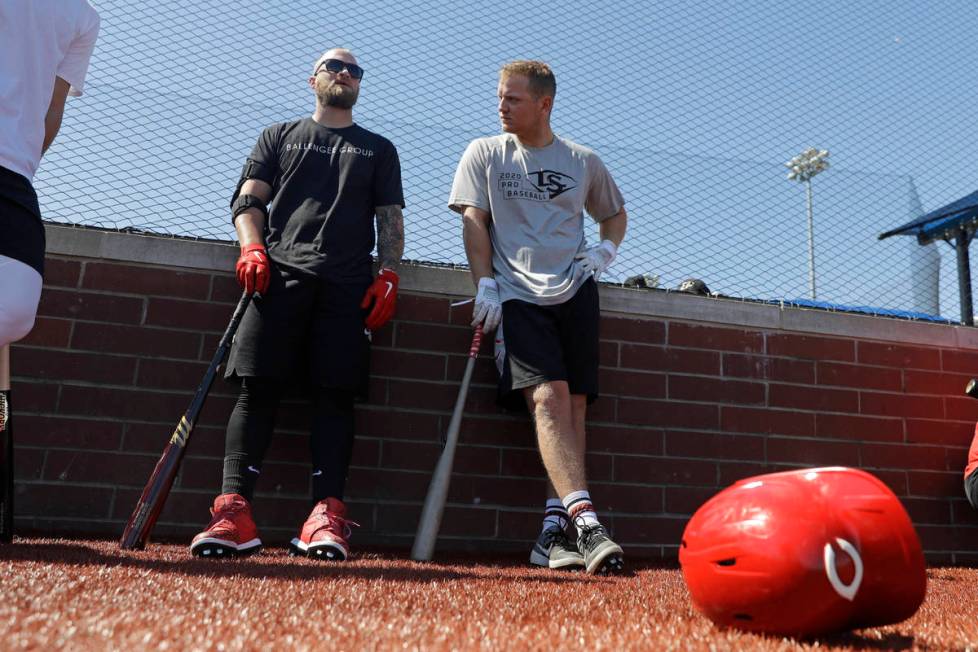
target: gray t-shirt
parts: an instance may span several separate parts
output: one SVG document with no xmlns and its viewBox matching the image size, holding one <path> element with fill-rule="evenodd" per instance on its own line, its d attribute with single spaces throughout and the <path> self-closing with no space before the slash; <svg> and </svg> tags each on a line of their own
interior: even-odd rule
<svg viewBox="0 0 978 652">
<path fill-rule="evenodd" d="M 461 214 L 468 205 L 491 212 L 490 232 L 493 250 L 493 273 L 499 285 L 501 300 L 518 299 L 542 305 L 555 305 L 570 299 L 587 278 L 574 257 L 586 247 L 583 224 L 584 209 L 597 222 L 616 215 L 624 205 L 623 197 L 601 160 L 593 151 L 558 136 L 544 148 L 524 147 L 515 136 L 509 133 L 475 140 L 468 146 L 457 168 L 448 206 Z"/>
</svg>

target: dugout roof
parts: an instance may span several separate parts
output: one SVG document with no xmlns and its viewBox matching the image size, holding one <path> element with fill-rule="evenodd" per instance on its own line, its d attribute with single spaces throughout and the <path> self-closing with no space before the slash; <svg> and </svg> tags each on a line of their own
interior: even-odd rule
<svg viewBox="0 0 978 652">
<path fill-rule="evenodd" d="M 967 231 L 974 232 L 978 226 L 978 190 L 968 195 L 928 213 L 913 221 L 879 235 L 878 239 L 882 240 L 894 235 L 916 235 L 919 244 L 923 245 L 939 240 L 948 240 L 957 237 L 962 227 Z"/>
</svg>

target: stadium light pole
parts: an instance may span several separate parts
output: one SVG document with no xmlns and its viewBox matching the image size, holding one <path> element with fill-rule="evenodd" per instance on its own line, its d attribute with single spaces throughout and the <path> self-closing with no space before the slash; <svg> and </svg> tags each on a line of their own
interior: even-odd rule
<svg viewBox="0 0 978 652">
<path fill-rule="evenodd" d="M 809 277 L 811 299 L 816 300 L 815 261 L 814 244 L 812 178 L 829 167 L 828 159 L 829 151 L 809 148 L 784 164 L 791 170 L 786 177 L 790 180 L 806 184 L 808 231 Z"/>
</svg>

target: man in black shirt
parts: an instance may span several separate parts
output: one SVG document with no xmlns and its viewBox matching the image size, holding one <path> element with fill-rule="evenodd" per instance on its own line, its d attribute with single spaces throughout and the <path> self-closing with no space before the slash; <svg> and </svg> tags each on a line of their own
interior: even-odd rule
<svg viewBox="0 0 978 652">
<path fill-rule="evenodd" d="M 282 388 L 295 381 L 307 381 L 314 389 L 314 418 L 311 434 L 313 510 L 290 547 L 293 553 L 325 560 L 345 560 L 348 556 L 349 523 L 342 499 L 353 444 L 354 401 L 365 396 L 368 378 L 370 332 L 383 326 L 394 313 L 398 282 L 396 269 L 403 252 L 403 197 L 398 156 L 392 142 L 353 123 L 352 109 L 358 97 L 363 71 L 350 51 L 334 47 L 317 60 L 308 83 L 317 98 L 314 116 L 264 129 L 247 161 L 230 206 L 242 252 L 235 271 L 244 291 L 258 293 L 243 318 L 228 361 L 226 377 L 241 382 L 241 392 L 228 423 L 222 493 L 215 500 L 210 523 L 191 543 L 192 554 L 204 557 L 220 557 L 257 551 L 261 545 L 249 505 L 272 433 Z M 381 270 L 373 278 L 371 252 L 376 243 Z"/>
</svg>

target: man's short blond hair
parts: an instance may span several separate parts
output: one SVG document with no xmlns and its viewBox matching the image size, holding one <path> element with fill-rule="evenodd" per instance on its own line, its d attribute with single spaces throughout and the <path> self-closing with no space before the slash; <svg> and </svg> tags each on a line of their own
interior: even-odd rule
<svg viewBox="0 0 978 652">
<path fill-rule="evenodd" d="M 556 91 L 556 82 L 554 74 L 549 65 L 542 61 L 534 60 L 518 60 L 505 64 L 500 71 L 500 79 L 513 75 L 520 75 L 526 77 L 528 81 L 529 90 L 537 96 L 546 96 L 555 97 Z"/>
</svg>

